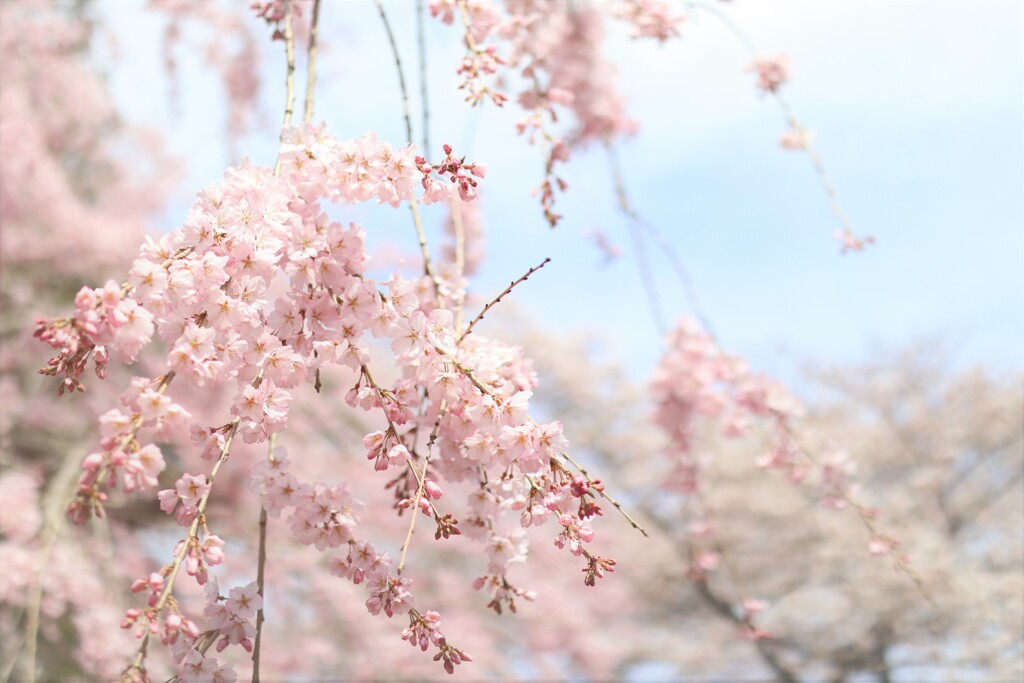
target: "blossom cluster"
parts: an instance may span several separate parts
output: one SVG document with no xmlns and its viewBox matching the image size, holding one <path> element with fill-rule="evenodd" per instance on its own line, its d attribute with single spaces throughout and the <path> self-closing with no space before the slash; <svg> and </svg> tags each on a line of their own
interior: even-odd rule
<svg viewBox="0 0 1024 683">
<path fill-rule="evenodd" d="M 834 509 L 853 508 L 871 534 L 870 549 L 873 555 L 889 554 L 894 558 L 899 569 L 914 578 L 907 557 L 896 553 L 897 542 L 878 530 L 874 522 L 879 511 L 864 506 L 854 498 L 860 486 L 854 477 L 855 464 L 842 449 L 828 449 L 819 454 L 810 451 L 798 433 L 797 422 L 804 413 L 802 406 L 780 383 L 751 370 L 743 360 L 722 351 L 712 336 L 689 319 L 685 319 L 669 334 L 668 347 L 651 381 L 651 391 L 656 407 L 654 420 L 668 438 L 665 452 L 672 466 L 665 486 L 699 501 L 702 492 L 701 458 L 692 448 L 696 428 L 702 425 L 711 427 L 725 437 L 752 436 L 759 440 L 763 453 L 756 462 L 759 467 L 781 471 L 792 485 L 808 481 L 814 485 L 821 504 Z M 713 547 L 718 527 L 697 504 L 694 518 L 688 528 L 693 562 L 689 573 L 698 579 L 718 566 L 718 557 Z"/>
<path fill-rule="evenodd" d="M 600 53 L 604 32 L 602 14 L 595 6 L 555 1 L 506 2 L 503 6 L 489 0 L 431 0 L 431 13 L 449 25 L 458 18 L 463 25 L 466 54 L 456 70 L 464 80 L 460 87 L 469 91 L 466 99 L 476 105 L 487 98 L 500 106 L 510 99 L 498 84 L 507 82 L 503 68 L 516 73 L 522 80 L 521 89 L 514 98 L 524 114 L 516 123 L 517 132 L 527 135 L 531 144 L 540 144 L 544 151 L 545 177 L 534 193 L 539 196 L 546 220 L 553 228 L 561 217 L 554 209 L 556 192 L 564 192 L 568 186 L 555 169 L 570 159 L 570 148 L 594 141 L 605 142 L 634 133 L 637 124 L 627 116 L 623 99 L 613 88 L 614 67 Z M 633 22 L 638 35 L 651 36 L 663 40 L 675 34 L 675 26 L 682 19 L 672 16 L 661 2 L 626 2 L 612 13 Z M 570 130 L 559 131 L 555 125 L 565 113 L 574 121 Z"/>
<path fill-rule="evenodd" d="M 382 283 L 366 277 L 365 229 L 332 221 L 319 203 L 323 199 L 345 204 L 373 201 L 391 205 L 421 201 L 472 201 L 485 167 L 456 156 L 448 145 L 442 163 L 429 165 L 410 144 L 398 149 L 371 136 L 339 142 L 321 126 L 306 125 L 282 131 L 279 173 L 247 161 L 227 171 L 223 183 L 202 190 L 180 229 L 144 244 L 125 285 L 82 291 L 72 322 L 41 324 L 42 335 L 59 350 L 57 367 L 83 365 L 84 349 L 109 348 L 129 363 L 156 332 L 167 348 L 165 375 L 135 379 L 121 398 L 122 406 L 103 415 L 101 449 L 84 460 L 78 495 L 68 511 L 77 523 L 99 513 L 110 490 L 141 491 L 156 488 L 165 464 L 160 448 L 139 435 L 165 440 L 188 433 L 203 457 L 214 463 L 208 473 L 185 473 L 157 495 L 161 509 L 189 531 L 174 549 L 174 561 L 132 585 L 149 596 L 147 609 L 129 611 L 123 624 L 142 637 L 158 636 L 165 645 L 195 641 L 201 633 L 172 597 L 179 568 L 207 585 L 209 568 L 224 561 L 224 541 L 210 530 L 205 510 L 219 470 L 228 460 L 235 437 L 254 444 L 268 441 L 286 429 L 293 395 L 305 387 L 320 390 L 322 369 L 340 365 L 358 376 L 345 398 L 350 407 L 381 414 L 388 427 L 365 435 L 366 456 L 376 470 L 396 470 L 392 480 L 399 512 L 412 508 L 433 520 L 437 540 L 464 535 L 486 545 L 488 575 L 498 587 L 491 605 L 528 595 L 507 582 L 508 566 L 526 560 L 527 546 L 521 527 L 556 521 L 555 544 L 584 560 L 585 583 L 592 585 L 616 564 L 591 549 L 602 484 L 570 471 L 562 457 L 568 445 L 560 422 L 536 423 L 527 413 L 536 378 L 522 351 L 468 331 L 454 311 L 465 299 L 460 283 L 442 283 L 435 274 L 408 281 L 397 271 Z M 332 560 L 332 571 L 370 589 L 367 607 L 373 614 L 413 610 L 408 582 L 388 557 L 354 536 L 360 504 L 343 484 L 301 483 L 287 473 L 286 458 L 271 459 L 254 485 L 271 517 L 290 509 L 288 524 L 295 539 L 324 551 L 349 546 L 348 555 Z M 219 387 L 229 393 L 230 419 L 198 422 L 168 394 L 171 384 L 206 390 Z M 470 658 L 436 634 L 437 619 L 411 611 L 415 643 L 433 642 L 446 669 Z M 213 621 L 225 644 L 247 645 L 249 628 L 218 610 Z M 371 372 L 372 357 L 383 352 L 399 375 L 393 383 L 380 385 Z M 468 485 L 473 491 L 464 510 L 452 509 L 441 482 Z M 190 652 L 178 652 L 181 668 L 213 666 Z"/>
</svg>

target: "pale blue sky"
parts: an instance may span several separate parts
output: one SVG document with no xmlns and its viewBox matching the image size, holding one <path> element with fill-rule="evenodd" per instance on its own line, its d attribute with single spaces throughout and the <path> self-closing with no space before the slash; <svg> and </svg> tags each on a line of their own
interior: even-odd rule
<svg viewBox="0 0 1024 683">
<path fill-rule="evenodd" d="M 763 369 L 793 380 L 798 360 L 849 361 L 867 358 L 875 344 L 897 348 L 922 337 L 942 335 L 958 350 L 957 361 L 1019 371 L 1024 366 L 1024 13 L 1021 2 L 739 1 L 722 6 L 765 53 L 787 52 L 793 60 L 793 80 L 784 91 L 804 124 L 817 132 L 816 144 L 853 224 L 880 242 L 864 254 L 841 256 L 831 236 L 837 225 L 806 156 L 780 150 L 775 142 L 785 126 L 775 103 L 755 95 L 744 47 L 712 16 L 692 11 L 681 39 L 664 45 L 632 41 L 620 30 L 608 38 L 619 66 L 618 83 L 642 129 L 621 147 L 621 162 L 637 208 L 672 242 L 693 275 L 698 295 L 723 344 Z M 547 255 L 554 262 L 515 293 L 516 302 L 558 334 L 590 329 L 605 340 L 605 351 L 641 378 L 652 368 L 662 350 L 634 264 L 627 225 L 615 210 L 605 154 L 600 150 L 578 155 L 565 174 L 572 187 L 558 204 L 566 219 L 552 232 L 527 192 L 540 181 L 541 158 L 512 132 L 515 111 L 471 110 L 459 100 L 452 72 L 460 51 L 453 29 L 432 21 L 428 24 L 433 145 L 448 141 L 490 166 L 484 197 L 490 259 L 473 286 L 485 299 Z M 133 123 L 153 123 L 166 134 L 169 150 L 187 159 L 187 179 L 161 226 L 170 229 L 182 218 L 195 190 L 219 177 L 230 157 L 223 141 L 224 113 L 216 79 L 193 59 L 181 59 L 182 106 L 170 115 L 161 67 L 160 22 L 141 11 L 142 3 L 108 0 L 101 5 L 113 23 L 123 56 L 110 71 L 115 97 Z M 380 22 L 372 2 L 324 0 L 317 113 L 338 136 L 355 136 L 372 129 L 397 143 L 405 137 L 397 81 Z M 283 68 L 275 51 L 265 62 L 264 108 L 269 125 L 242 139 L 237 148 L 263 163 L 272 163 Z M 359 211 L 371 234 L 404 242 L 403 249 L 415 254 L 407 211 Z M 417 91 L 412 2 L 388 2 L 413 91 Z M 657 286 L 670 321 L 688 310 L 668 263 L 652 250 Z M 626 255 L 607 267 L 585 234 L 602 228 Z"/>
</svg>

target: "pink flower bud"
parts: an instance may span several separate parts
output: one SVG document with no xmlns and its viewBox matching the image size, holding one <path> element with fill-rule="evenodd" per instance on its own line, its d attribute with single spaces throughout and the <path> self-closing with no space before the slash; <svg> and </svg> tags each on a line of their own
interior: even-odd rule
<svg viewBox="0 0 1024 683">
<path fill-rule="evenodd" d="M 425 481 L 424 489 L 427 494 L 432 498 L 436 500 L 441 498 L 443 495 L 443 491 L 437 483 L 431 480 Z"/>
</svg>

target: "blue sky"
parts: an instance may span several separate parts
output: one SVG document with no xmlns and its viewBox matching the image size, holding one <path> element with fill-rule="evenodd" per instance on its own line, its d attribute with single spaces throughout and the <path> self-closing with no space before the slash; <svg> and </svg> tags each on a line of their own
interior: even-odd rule
<svg viewBox="0 0 1024 683">
<path fill-rule="evenodd" d="M 940 336 L 952 344 L 958 365 L 982 363 L 1003 371 L 1024 369 L 1024 11 L 1018 1 L 759 2 L 741 0 L 720 5 L 766 54 L 785 52 L 793 59 L 793 79 L 784 91 L 803 124 L 817 133 L 815 144 L 857 230 L 877 236 L 878 244 L 865 253 L 842 256 L 831 236 L 837 225 L 806 157 L 776 147 L 785 122 L 772 100 L 758 97 L 744 67 L 750 60 L 745 49 L 714 16 L 693 11 L 680 39 L 664 45 L 630 40 L 623 30 L 609 34 L 609 49 L 618 62 L 617 82 L 642 130 L 620 146 L 621 164 L 636 207 L 670 241 L 691 272 L 699 298 L 724 346 L 748 357 L 759 368 L 793 380 L 802 361 L 843 362 L 868 359 L 877 347 L 899 348 L 919 339 Z M 515 292 L 515 301 L 557 335 L 589 330 L 601 339 L 604 353 L 642 379 L 657 361 L 661 346 L 637 272 L 626 222 L 615 209 L 606 157 L 600 148 L 578 155 L 564 174 L 572 188 L 558 203 L 566 219 L 552 232 L 528 192 L 540 181 L 541 159 L 511 130 L 517 112 L 467 108 L 457 95 L 453 70 L 461 51 L 453 28 L 428 22 L 432 141 L 447 142 L 490 166 L 484 194 L 489 260 L 472 286 L 486 299 L 548 255 L 553 263 Z M 103 6 L 120 44 L 121 58 L 110 67 L 114 96 L 129 120 L 163 129 L 171 152 L 187 160 L 187 178 L 163 220 L 165 230 L 180 222 L 195 190 L 219 177 L 230 158 L 223 137 L 225 116 L 215 77 L 186 55 L 181 57 L 182 104 L 171 114 L 161 66 L 160 22 L 142 11 L 142 3 L 110 2 Z M 404 139 L 398 84 L 373 2 L 324 0 L 317 113 L 338 136 L 351 137 L 372 129 L 397 143 Z M 272 164 L 284 70 L 275 51 L 264 64 L 263 107 L 270 125 L 242 138 L 237 148 L 258 161 Z M 400 240 L 411 255 L 416 249 L 407 213 L 383 208 L 359 213 L 376 241 Z M 413 89 L 417 91 L 412 2 L 387 2 Z M 655 278 L 666 316 L 672 321 L 689 310 L 670 267 L 651 247 Z M 602 229 L 626 254 L 607 267 L 586 234 Z"/>
</svg>

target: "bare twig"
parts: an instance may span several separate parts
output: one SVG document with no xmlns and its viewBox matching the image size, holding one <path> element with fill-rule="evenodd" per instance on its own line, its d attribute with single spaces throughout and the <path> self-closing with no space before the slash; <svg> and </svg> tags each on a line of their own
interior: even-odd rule
<svg viewBox="0 0 1024 683">
<path fill-rule="evenodd" d="M 428 99 L 426 43 L 424 16 L 424 0 L 416 0 L 416 18 L 420 84 L 422 113 L 422 128 L 423 148 L 425 153 L 430 150 L 429 133 L 429 123 L 430 115 Z"/>
<path fill-rule="evenodd" d="M 257 577 L 257 591 L 264 602 L 257 611 L 256 618 L 256 630 L 252 658 L 253 666 L 252 683 L 259 683 L 260 679 L 259 675 L 262 634 L 262 628 L 264 621 L 265 586 L 266 540 L 268 516 L 265 504 L 261 503 L 261 509 L 259 519 L 259 535 Z M 277 434 L 273 433 L 270 437 L 268 448 L 268 459 L 273 463 L 276 459 L 273 452 L 276 446 Z"/>
<path fill-rule="evenodd" d="M 282 127 L 282 131 L 291 125 L 295 99 L 294 77 L 295 67 L 294 37 L 291 4 L 291 0 L 284 0 L 284 37 L 287 67 L 286 74 L 286 100 Z M 280 176 L 282 164 L 279 154 L 274 167 L 274 176 Z"/>
<path fill-rule="evenodd" d="M 655 324 L 660 336 L 664 336 L 668 329 L 664 319 L 659 297 L 646 247 L 643 240 L 643 235 L 635 222 L 630 222 L 629 229 L 633 243 L 637 266 L 641 281 L 643 285 Z"/>
<path fill-rule="evenodd" d="M 485 314 L 505 296 L 511 292 L 514 287 L 521 283 L 526 281 L 531 275 L 542 268 L 552 260 L 548 257 L 538 265 L 528 270 L 526 274 L 514 281 L 500 294 L 486 305 L 476 317 L 472 320 L 467 328 L 458 339 L 456 343 L 461 343 L 462 340 L 471 333 L 473 328 L 478 322 L 484 318 Z"/>
<path fill-rule="evenodd" d="M 304 122 L 308 123 L 312 121 L 314 113 L 314 97 L 316 78 L 316 62 L 318 49 L 317 42 L 318 25 L 321 0 L 314 0 L 313 5 L 310 31 L 307 54 L 307 79 L 304 110 Z"/>
<path fill-rule="evenodd" d="M 632 204 L 621 171 L 621 166 L 615 149 L 610 144 L 607 149 L 613 184 L 617 203 L 620 210 L 632 224 L 643 228 L 671 265 L 679 281 L 692 313 L 700 322 L 706 331 L 712 332 L 712 327 L 699 302 L 694 284 L 687 268 L 672 245 L 654 225 L 641 217 Z"/>
<path fill-rule="evenodd" d="M 409 204 L 424 265 L 424 272 L 431 280 L 435 294 L 440 305 L 441 291 L 440 282 L 433 268 L 418 206 L 415 196 L 411 196 L 409 200 Z"/>
<path fill-rule="evenodd" d="M 409 104 L 409 99 L 400 56 L 395 38 L 389 21 L 381 0 L 375 0 L 377 8 L 387 35 L 395 62 L 398 74 L 402 97 L 404 118 L 408 142 L 413 143 L 413 136 Z"/>
<path fill-rule="evenodd" d="M 450 205 L 452 222 L 455 234 L 454 252 L 456 269 L 456 277 L 460 279 L 464 276 L 465 268 L 465 229 L 461 211 L 461 200 L 457 198 L 452 198 Z M 456 302 L 456 312 L 455 329 L 457 333 L 462 328 L 466 295 L 464 288 Z"/>
</svg>

